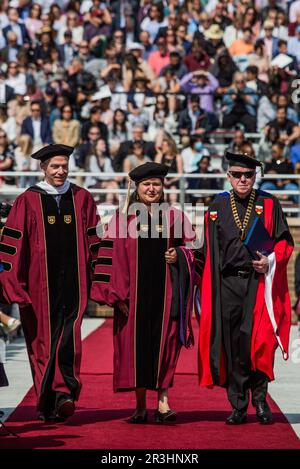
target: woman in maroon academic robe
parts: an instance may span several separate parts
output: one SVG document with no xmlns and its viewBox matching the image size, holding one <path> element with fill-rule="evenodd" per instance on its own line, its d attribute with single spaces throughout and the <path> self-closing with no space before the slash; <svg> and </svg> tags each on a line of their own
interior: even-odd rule
<svg viewBox="0 0 300 469">
<path fill-rule="evenodd" d="M 43 420 L 66 419 L 75 411 L 74 401 L 78 399 L 81 386 L 79 375 L 81 356 L 81 343 L 80 330 L 82 318 L 86 308 L 92 277 L 92 255 L 98 251 L 99 239 L 96 233 L 96 226 L 99 220 L 93 198 L 88 191 L 68 182 L 68 158 L 73 151 L 72 147 L 61 145 L 48 145 L 31 156 L 38 159 L 45 174 L 45 180 L 30 188 L 17 198 L 11 210 L 2 234 L 0 245 L 0 262 L 2 266 L 0 276 L 3 297 L 8 303 L 19 303 L 23 329 L 25 336 L 35 389 L 38 397 L 38 409 Z"/>
<path fill-rule="evenodd" d="M 134 423 L 144 423 L 147 419 L 146 390 L 158 390 L 158 405 L 155 417 L 157 422 L 175 421 L 176 413 L 170 409 L 168 401 L 168 390 L 172 385 L 177 362 L 182 344 L 188 347 L 194 342 L 190 323 L 192 304 L 193 256 L 190 250 L 184 247 L 185 243 L 194 237 L 192 229 L 181 212 L 165 204 L 159 205 L 163 200 L 163 179 L 168 169 L 163 165 L 151 162 L 137 167 L 129 173 L 130 178 L 136 182 L 136 189 L 130 199 L 128 214 L 118 212 L 109 224 L 107 232 L 102 240 L 96 263 L 91 298 L 102 304 L 106 304 L 114 307 L 114 392 L 136 390 L 136 410 L 129 422 Z"/>
</svg>

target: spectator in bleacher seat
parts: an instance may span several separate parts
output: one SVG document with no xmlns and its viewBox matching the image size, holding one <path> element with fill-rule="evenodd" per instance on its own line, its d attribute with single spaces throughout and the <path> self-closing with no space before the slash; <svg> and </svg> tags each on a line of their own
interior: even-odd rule
<svg viewBox="0 0 300 469">
<path fill-rule="evenodd" d="M 43 116 L 41 110 L 41 105 L 39 101 L 32 101 L 30 105 L 31 109 L 31 116 L 25 118 L 22 124 L 21 129 L 21 135 L 25 134 L 30 136 L 33 141 L 34 148 L 40 147 L 43 145 L 48 144 L 52 142 L 52 136 L 49 122 L 49 118 Z"/>
<path fill-rule="evenodd" d="M 263 26 L 263 30 L 262 37 L 260 40 L 264 43 L 265 47 L 265 56 L 270 59 L 274 58 L 278 53 L 278 37 L 273 36 L 274 27 L 275 27 L 274 23 L 270 20 L 267 19 L 264 23 Z"/>
<path fill-rule="evenodd" d="M 189 189 L 199 190 L 203 189 L 204 190 L 216 190 L 220 188 L 217 176 L 214 178 L 207 178 L 203 177 L 199 178 L 189 178 Z M 205 174 L 213 174 L 216 172 L 210 169 L 210 163 L 211 161 L 210 156 L 205 155 L 201 158 L 198 164 L 198 169 L 193 173 L 202 175 Z M 192 203 L 204 203 L 205 205 L 209 205 L 214 197 L 214 195 L 207 194 L 199 193 L 190 194 L 191 199 Z"/>
<path fill-rule="evenodd" d="M 286 107 L 277 107 L 276 118 L 269 122 L 265 128 L 265 132 L 267 132 L 269 127 L 275 129 L 278 133 L 280 141 L 286 145 L 289 145 L 296 141 L 300 136 L 300 129 L 292 120 L 288 119 L 287 115 L 287 111 Z"/>
<path fill-rule="evenodd" d="M 249 54 L 253 53 L 254 48 L 253 41 L 253 34 L 251 29 L 249 28 L 243 28 L 243 37 L 239 39 L 236 39 L 229 48 L 229 54 L 237 60 L 240 58 L 244 58 L 244 57 L 249 55 Z"/>
<path fill-rule="evenodd" d="M 7 39 L 7 35 L 9 31 L 14 31 L 17 35 L 17 43 L 19 46 L 28 45 L 30 44 L 30 38 L 27 30 L 24 24 L 20 21 L 19 14 L 17 8 L 11 7 L 9 7 L 7 12 L 9 24 L 3 28 L 3 35 L 7 42 L 8 43 Z"/>
<path fill-rule="evenodd" d="M 176 31 L 177 46 L 177 50 L 184 56 L 188 54 L 191 48 L 191 42 L 188 38 L 187 33 L 187 28 L 186 24 L 182 23 L 180 23 L 177 28 Z"/>
<path fill-rule="evenodd" d="M 205 147 L 203 141 L 203 136 L 199 134 L 191 134 L 189 146 L 184 149 L 181 154 L 183 162 L 184 173 L 196 173 L 198 170 L 198 165 L 202 157 L 206 156 L 210 156 L 209 151 Z M 190 182 L 192 186 L 194 179 L 192 179 L 188 181 L 189 183 L 189 189 L 190 187 Z"/>
<path fill-rule="evenodd" d="M 0 102 L 0 130 L 2 130 L 6 133 L 8 142 L 10 143 L 14 143 L 16 138 L 17 133 L 16 122 L 14 117 L 8 116 L 7 108 L 7 104 L 1 104 Z"/>
<path fill-rule="evenodd" d="M 238 15 L 233 19 L 233 22 L 224 29 L 223 41 L 226 48 L 228 49 L 236 39 L 241 39 L 243 36 L 243 20 L 242 16 Z"/>
<path fill-rule="evenodd" d="M 25 94 L 27 88 L 26 85 L 26 77 L 25 73 L 20 71 L 19 65 L 16 61 L 8 62 L 7 77 L 5 81 L 6 84 L 14 89 L 14 93 Z"/>
<path fill-rule="evenodd" d="M 290 19 L 290 21 L 288 25 L 289 37 L 293 37 L 295 36 L 297 27 L 300 25 L 300 11 L 295 14 L 297 15 L 293 15 L 294 17 L 292 23 Z M 293 5 L 296 3 L 296 1 L 292 3 L 294 4 Z M 297 0 L 297 2 L 298 3 L 299 0 Z"/>
<path fill-rule="evenodd" d="M 176 98 L 175 94 L 178 94 L 180 91 L 180 82 L 176 75 L 175 75 L 171 69 L 166 69 L 161 76 L 157 79 L 153 88 L 154 93 L 162 93 L 166 94 L 171 108 L 171 101 L 176 104 Z"/>
<path fill-rule="evenodd" d="M 285 71 L 292 77 L 297 75 L 299 66 L 298 68 L 297 58 L 293 55 L 289 54 L 288 51 L 287 41 L 282 39 L 281 38 L 278 42 L 278 54 L 282 54 L 286 55 L 292 59 L 292 62 L 285 67 Z"/>
<path fill-rule="evenodd" d="M 268 126 L 265 132 L 263 133 L 258 146 L 258 156 L 259 160 L 265 162 L 265 161 L 269 161 L 271 158 L 272 145 L 277 142 L 279 141 L 279 132 L 273 127 Z"/>
<path fill-rule="evenodd" d="M 276 174 L 280 175 L 289 174 L 295 174 L 293 165 L 284 155 L 284 144 L 281 142 L 277 142 L 272 145 L 271 157 L 271 161 L 265 164 L 265 174 Z M 266 180 L 261 184 L 261 189 L 266 191 L 273 190 L 299 190 L 298 185 L 292 180 L 287 178 L 283 179 L 275 178 L 277 179 Z M 296 203 L 298 199 L 298 195 L 276 195 L 281 200 L 291 200 Z"/>
<path fill-rule="evenodd" d="M 51 61 L 51 50 L 56 47 L 53 38 L 53 30 L 48 27 L 43 27 L 37 34 L 38 39 L 39 41 L 37 45 L 34 50 L 34 60 L 38 65 L 42 65 L 46 61 Z"/>
<path fill-rule="evenodd" d="M 53 133 L 53 139 L 54 143 L 68 145 L 74 147 L 79 143 L 80 137 L 80 124 L 78 120 L 73 118 L 73 110 L 71 105 L 67 104 L 62 107 L 61 112 L 61 118 L 55 120 L 52 133 Z"/>
<path fill-rule="evenodd" d="M 203 135 L 207 138 L 207 135 L 214 130 L 218 128 L 219 122 L 217 115 L 211 112 L 207 112 L 200 107 L 199 100 L 199 96 L 192 94 L 188 101 L 188 107 L 179 113 L 179 132 L 181 136 L 185 135 L 189 135 L 191 133 L 197 133 Z"/>
<path fill-rule="evenodd" d="M 210 73 L 206 71 L 202 70 L 198 70 L 193 72 L 189 73 L 182 78 L 180 84 L 182 90 L 186 93 L 193 93 L 199 95 L 200 105 L 201 108 L 208 112 L 214 112 L 214 94 L 218 87 L 219 83 L 217 79 Z"/>
<path fill-rule="evenodd" d="M 145 154 L 143 147 L 143 143 L 140 141 L 134 141 L 131 148 L 131 152 L 125 159 L 123 165 L 123 172 L 127 173 L 129 172 L 138 166 L 152 161 L 147 154 Z"/>
<path fill-rule="evenodd" d="M 25 18 L 24 23 L 25 26 L 31 41 L 34 45 L 37 41 L 36 36 L 36 34 L 43 26 L 43 23 L 40 18 L 41 18 L 42 8 L 40 4 L 36 3 L 32 3 L 30 7 L 29 13 L 27 17 Z"/>
<path fill-rule="evenodd" d="M 243 74 L 238 72 L 234 76 L 233 85 L 229 88 L 227 92 L 223 97 L 223 110 L 224 114 L 223 121 L 223 128 L 229 129 L 233 127 L 237 124 L 242 124 L 247 132 L 256 132 L 256 108 L 259 100 L 258 96 L 254 90 L 246 86 L 246 82 Z"/>
<path fill-rule="evenodd" d="M 71 30 L 72 32 L 73 43 L 77 46 L 79 46 L 82 40 L 83 36 L 83 27 L 80 21 L 80 19 L 78 13 L 74 10 L 68 10 L 67 12 L 65 25 L 60 28 L 58 32 L 57 39 L 57 43 L 59 44 L 63 44 L 64 42 L 64 35 L 67 30 Z"/>
<path fill-rule="evenodd" d="M 178 151 L 176 144 L 173 138 L 169 135 L 163 138 L 160 149 L 157 154 L 155 158 L 155 162 L 163 164 L 168 167 L 168 174 L 175 173 L 181 175 L 183 172 L 183 161 L 182 157 Z M 166 189 L 175 190 L 179 188 L 179 177 L 166 177 L 164 181 L 164 185 Z M 178 199 L 178 194 L 175 193 L 167 195 L 168 202 L 171 204 L 175 204 Z"/>
<path fill-rule="evenodd" d="M 1 104 L 5 104 L 14 99 L 15 97 L 15 92 L 13 87 L 9 86 L 6 82 L 6 74 L 2 69 L 0 66 L 0 102 Z"/>
<path fill-rule="evenodd" d="M 254 90 L 260 96 L 266 95 L 268 92 L 268 87 L 267 83 L 263 81 L 258 78 L 258 73 L 259 71 L 257 66 L 255 65 L 250 65 L 245 69 L 246 86 Z"/>
<path fill-rule="evenodd" d="M 299 68 L 300 60 L 300 25 L 298 25 L 295 31 L 295 36 L 288 39 L 288 46 L 287 48 L 288 54 L 293 56 L 296 57 L 297 62 Z"/>
<path fill-rule="evenodd" d="M 166 71 L 169 70 L 180 80 L 185 76 L 188 72 L 187 66 L 184 64 L 181 56 L 179 52 L 175 50 L 175 51 L 170 52 L 170 63 L 164 67 L 162 69 L 160 72 L 160 76 L 163 76 Z"/>
<path fill-rule="evenodd" d="M 191 50 L 191 52 L 185 56 L 184 61 L 185 65 L 186 65 L 189 72 L 193 72 L 197 70 L 208 70 L 209 67 L 211 63 L 210 59 L 208 55 L 199 41 L 194 41 Z"/>
<path fill-rule="evenodd" d="M 30 116 L 31 114 L 29 98 L 25 93 L 17 93 L 14 100 L 9 101 L 8 106 L 8 115 L 14 118 L 16 123 L 16 131 L 17 135 L 20 135 L 21 129 L 22 124 L 25 118 Z"/>
<path fill-rule="evenodd" d="M 246 140 L 245 136 L 245 132 L 241 129 L 236 129 L 232 140 L 226 150 L 232 153 L 242 153 L 242 149 L 243 145 Z M 227 169 L 227 165 L 226 163 L 226 167 Z"/>
<path fill-rule="evenodd" d="M 231 85 L 233 81 L 234 74 L 238 71 L 238 69 L 227 49 L 223 48 L 217 55 L 213 64 L 209 69 L 210 73 L 214 75 L 219 82 L 218 93 L 222 94 L 226 92 Z"/>
<path fill-rule="evenodd" d="M 101 108 L 98 106 L 93 106 L 90 110 L 90 117 L 88 120 L 83 123 L 81 130 L 81 138 L 83 142 L 84 143 L 89 141 L 89 134 L 91 127 L 93 127 L 97 126 L 97 127 L 99 131 L 99 137 L 103 138 L 106 142 L 107 148 L 108 146 L 108 128 L 106 124 L 102 122 L 101 118 L 102 114 Z"/>
<path fill-rule="evenodd" d="M 31 158 L 31 156 L 33 149 L 33 145 L 32 138 L 28 135 L 21 135 L 17 140 L 17 146 L 14 151 L 15 159 L 15 167 L 16 171 L 39 171 L 39 166 L 38 161 Z M 17 182 L 18 187 L 22 188 L 29 187 L 34 185 L 36 181 L 36 176 L 19 176 Z"/>
<path fill-rule="evenodd" d="M 148 63 L 157 78 L 160 74 L 162 69 L 170 63 L 170 54 L 167 48 L 166 39 L 162 36 L 156 40 L 156 42 L 157 50 L 153 52 L 150 53 L 148 59 Z"/>
<path fill-rule="evenodd" d="M 5 132 L 0 128 L 0 171 L 12 171 L 14 164 L 14 146 L 8 143 L 7 136 Z M 0 185 L 4 184 L 14 184 L 14 178 L 10 176 L 5 177 L 1 176 L 0 179 Z"/>
<path fill-rule="evenodd" d="M 265 46 L 264 42 L 259 39 L 260 40 L 257 40 L 254 46 L 254 52 L 248 56 L 248 62 L 249 66 L 256 66 L 258 69 L 258 79 L 266 83 L 268 83 L 269 79 L 270 61 L 270 59 L 266 56 L 265 51 Z"/>
<path fill-rule="evenodd" d="M 126 112 L 122 109 L 116 109 L 114 113 L 113 121 L 109 128 L 109 146 L 111 155 L 115 155 L 119 148 L 122 141 L 128 141 L 131 135 L 130 125 L 128 125 Z"/>
<path fill-rule="evenodd" d="M 8 31 L 6 41 L 7 39 L 7 43 L 6 46 L 0 49 L 0 62 L 5 63 L 15 61 L 15 63 L 19 59 L 21 51 L 24 50 L 17 42 L 17 35 L 14 31 L 10 30 L 12 31 Z"/>
<path fill-rule="evenodd" d="M 152 96 L 152 92 L 150 88 L 151 84 L 146 76 L 141 71 L 141 74 L 136 73 L 134 78 L 132 82 L 130 90 L 127 96 L 128 112 L 128 120 L 131 125 L 133 125 L 137 122 L 142 122 L 147 128 L 149 123 L 148 115 L 146 112 L 145 107 L 148 101 L 148 98 Z"/>
<path fill-rule="evenodd" d="M 93 124 L 89 126 L 87 135 L 87 139 L 82 143 L 76 147 L 75 152 L 75 158 L 76 166 L 82 169 L 85 165 L 85 161 L 86 157 L 94 152 L 95 145 L 100 138 L 106 141 L 101 134 L 101 132 L 97 124 Z M 107 148 L 108 148 L 106 145 L 106 152 L 108 151 Z"/>
<path fill-rule="evenodd" d="M 105 141 L 101 138 L 97 140 L 94 146 L 93 151 L 90 152 L 85 159 L 84 165 L 84 169 L 86 172 L 101 173 L 112 173 L 114 172 L 111 161 L 109 157 L 106 152 L 106 148 Z M 118 200 L 118 195 L 111 192 L 112 189 L 118 189 L 119 185 L 116 179 L 111 176 L 106 176 L 104 175 L 100 177 L 98 176 L 88 176 L 85 181 L 85 187 L 89 188 L 106 189 L 105 199 L 106 203 L 112 204 L 116 200 Z"/>
<path fill-rule="evenodd" d="M 146 61 L 148 61 L 149 54 L 154 51 L 154 46 L 150 39 L 150 35 L 148 31 L 141 31 L 139 37 L 139 41 L 143 47 L 143 59 Z"/>
<path fill-rule="evenodd" d="M 123 163 L 127 155 L 131 154 L 132 150 L 132 146 L 135 141 L 142 142 L 143 148 L 143 152 L 153 161 L 156 153 L 155 145 L 153 141 L 146 141 L 143 139 L 144 129 L 144 125 L 140 123 L 133 126 L 132 131 L 132 139 L 122 142 L 121 143 L 118 151 L 113 161 L 113 165 L 116 172 L 123 172 Z"/>
<path fill-rule="evenodd" d="M 134 42 L 129 45 L 127 49 L 129 53 L 130 53 L 135 57 L 138 70 L 142 72 L 144 76 L 146 76 L 150 81 L 155 80 L 156 76 L 156 75 L 149 64 L 148 59 L 147 61 L 143 58 L 144 48 L 141 44 L 137 42 Z"/>
<path fill-rule="evenodd" d="M 154 42 L 158 34 L 159 29 L 167 26 L 167 22 L 164 18 L 164 14 L 162 4 L 154 4 L 150 3 L 150 7 L 147 14 L 143 20 L 140 24 L 140 29 L 149 33 L 152 43 Z"/>
<path fill-rule="evenodd" d="M 84 25 L 83 39 L 89 41 L 96 36 L 102 35 L 109 36 L 111 31 L 112 18 L 109 10 L 104 3 L 102 3 L 97 0 L 93 0 L 93 4 L 91 8 L 87 14 L 86 12 L 83 19 Z"/>
<path fill-rule="evenodd" d="M 152 140 L 156 141 L 160 139 L 161 135 L 165 132 L 167 132 L 171 134 L 175 134 L 177 132 L 178 124 L 175 111 L 176 107 L 176 103 L 173 96 L 168 97 L 166 94 L 158 94 L 156 97 L 156 101 L 155 106 L 150 107 L 148 112 L 149 118 L 148 137 Z"/>
<path fill-rule="evenodd" d="M 224 47 L 223 37 L 225 32 L 221 29 L 220 25 L 216 24 L 214 18 L 214 23 L 205 31 L 204 36 L 206 40 L 205 41 L 203 45 L 203 46 L 209 57 L 213 58 L 218 52 L 218 51 Z"/>
<path fill-rule="evenodd" d="M 73 44 L 73 34 L 71 30 L 66 30 L 64 34 L 64 40 L 62 44 L 58 46 L 57 50 L 58 50 L 60 62 L 62 63 L 64 68 L 67 68 L 70 64 L 75 56 L 77 51 L 76 47 Z"/>
</svg>

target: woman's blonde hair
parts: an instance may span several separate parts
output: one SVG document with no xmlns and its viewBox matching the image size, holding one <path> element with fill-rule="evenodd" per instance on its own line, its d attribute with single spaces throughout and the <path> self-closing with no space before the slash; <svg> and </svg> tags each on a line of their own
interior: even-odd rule
<svg viewBox="0 0 300 469">
<path fill-rule="evenodd" d="M 20 135 L 18 139 L 18 145 L 25 156 L 27 156 L 31 155 L 33 147 L 33 143 L 32 138 L 30 135 L 24 134 L 22 135 Z"/>
</svg>

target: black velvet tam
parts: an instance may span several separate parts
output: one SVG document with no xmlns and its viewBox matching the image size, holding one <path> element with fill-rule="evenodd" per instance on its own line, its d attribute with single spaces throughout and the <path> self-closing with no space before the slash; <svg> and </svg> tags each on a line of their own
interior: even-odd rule
<svg viewBox="0 0 300 469">
<path fill-rule="evenodd" d="M 137 183 L 142 181 L 143 180 L 151 178 L 158 178 L 163 179 L 166 175 L 168 172 L 168 167 L 163 164 L 152 162 L 148 162 L 144 164 L 137 167 L 131 171 L 130 170 L 129 175 L 130 179 Z"/>
<path fill-rule="evenodd" d="M 32 158 L 40 161 L 43 162 L 49 159 L 50 158 L 57 156 L 64 156 L 69 157 L 73 153 L 74 149 L 73 147 L 61 144 L 51 144 L 49 145 L 44 147 L 39 150 L 31 155 Z"/>
</svg>

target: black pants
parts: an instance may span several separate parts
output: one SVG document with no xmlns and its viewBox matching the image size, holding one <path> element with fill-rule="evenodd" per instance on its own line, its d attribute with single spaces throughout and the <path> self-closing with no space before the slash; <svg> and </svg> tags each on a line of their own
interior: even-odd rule
<svg viewBox="0 0 300 469">
<path fill-rule="evenodd" d="M 228 398 L 233 408 L 240 410 L 246 410 L 249 402 L 249 388 L 252 392 L 252 403 L 264 400 L 267 394 L 268 380 L 267 376 L 261 371 L 251 371 L 250 355 L 251 335 L 252 322 L 250 318 L 246 318 L 245 307 L 247 297 L 249 278 L 244 279 L 234 276 L 223 276 L 221 284 L 222 315 L 223 341 L 227 359 L 227 372 L 228 376 L 227 387 L 227 392 Z"/>
<path fill-rule="evenodd" d="M 223 128 L 227 129 L 231 129 L 233 127 L 237 124 L 243 124 L 246 132 L 256 132 L 256 117 L 252 116 L 251 115 L 246 113 L 243 115 L 235 115 L 234 112 L 223 116 Z"/>
</svg>

